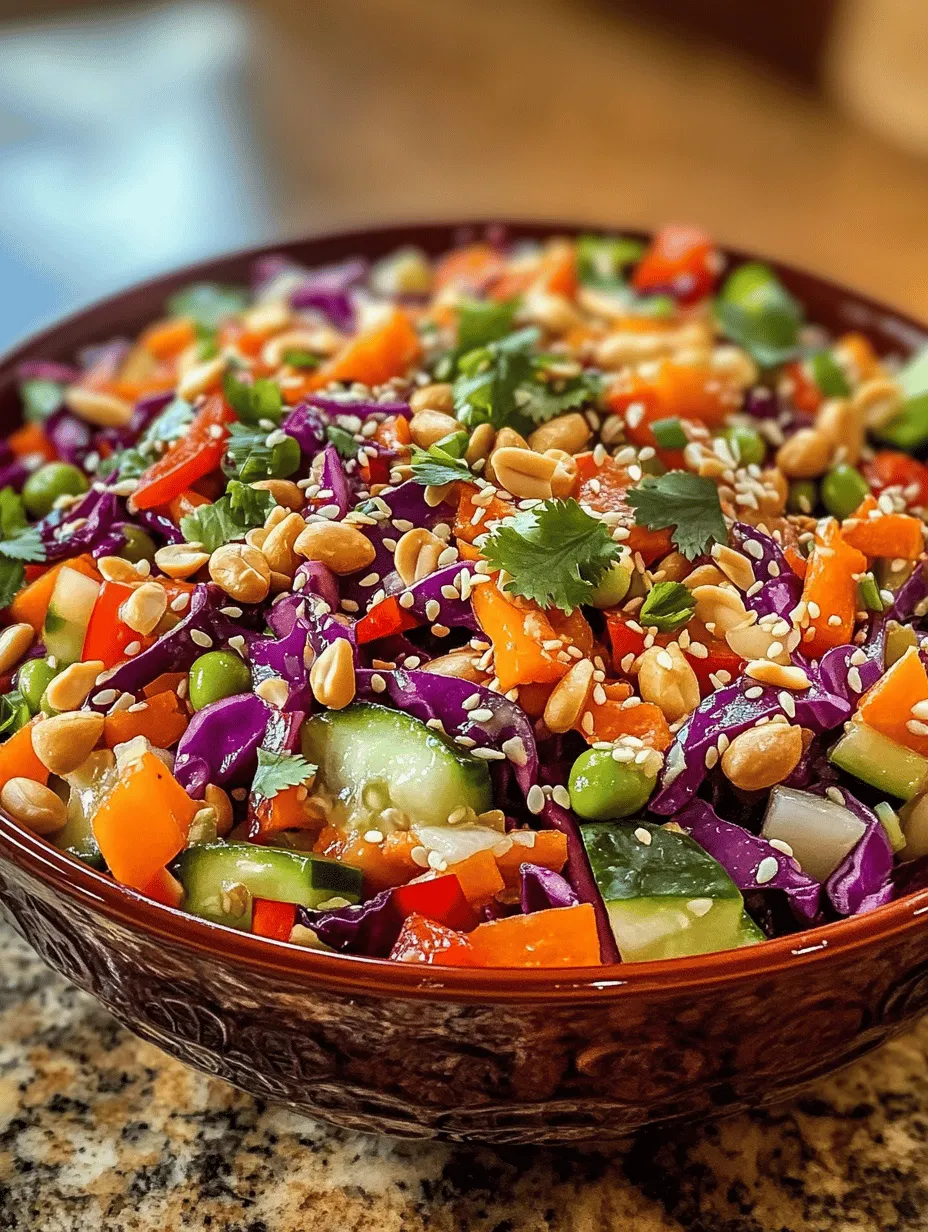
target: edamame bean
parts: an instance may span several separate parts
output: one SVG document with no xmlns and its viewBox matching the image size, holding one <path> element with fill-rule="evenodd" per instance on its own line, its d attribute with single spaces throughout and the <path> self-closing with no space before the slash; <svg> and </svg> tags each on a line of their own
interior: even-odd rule
<svg viewBox="0 0 928 1232">
<path fill-rule="evenodd" d="M 735 424 L 723 430 L 722 436 L 729 443 L 735 458 L 742 467 L 754 464 L 761 465 L 765 459 L 767 448 L 764 439 L 758 431 L 749 425 L 743 424 Z"/>
<path fill-rule="evenodd" d="M 794 480 L 789 486 L 787 505 L 788 511 L 794 514 L 812 515 L 818 501 L 818 489 L 816 483 L 811 480 Z"/>
<path fill-rule="evenodd" d="M 822 501 L 829 513 L 840 520 L 849 517 L 869 493 L 869 486 L 863 475 L 854 466 L 844 463 L 836 466 L 825 475 L 821 483 L 821 491 Z"/>
<path fill-rule="evenodd" d="M 197 658 L 190 669 L 189 684 L 189 698 L 195 710 L 200 710 L 212 703 L 224 698 L 249 691 L 252 685 L 249 668 L 239 656 L 232 651 L 211 651 Z"/>
<path fill-rule="evenodd" d="M 588 821 L 607 821 L 628 817 L 644 808 L 656 784 L 656 776 L 648 773 L 639 764 L 615 762 L 609 749 L 588 749 L 577 758 L 570 771 L 569 786 L 571 806 L 578 816 Z"/>
<path fill-rule="evenodd" d="M 26 510 L 32 517 L 42 518 L 51 512 L 58 497 L 79 495 L 88 491 L 89 485 L 86 476 L 74 465 L 61 462 L 51 462 L 40 467 L 30 475 L 23 486 L 22 495 Z"/>
<path fill-rule="evenodd" d="M 137 527 L 127 524 L 122 529 L 125 539 L 125 544 L 116 555 L 133 563 L 137 563 L 142 560 L 153 561 L 156 549 L 156 545 L 150 536 L 143 530 Z"/>
<path fill-rule="evenodd" d="M 24 698 L 32 714 L 37 714 L 42 707 L 42 699 L 48 685 L 58 673 L 59 668 L 53 668 L 45 659 L 33 658 L 25 662 L 20 668 L 17 674 L 16 686 Z"/>
<path fill-rule="evenodd" d="M 630 562 L 616 561 L 611 564 L 599 583 L 594 589 L 590 597 L 590 602 L 593 606 L 603 609 L 612 607 L 621 602 L 627 595 L 631 581 L 632 569 Z"/>
</svg>

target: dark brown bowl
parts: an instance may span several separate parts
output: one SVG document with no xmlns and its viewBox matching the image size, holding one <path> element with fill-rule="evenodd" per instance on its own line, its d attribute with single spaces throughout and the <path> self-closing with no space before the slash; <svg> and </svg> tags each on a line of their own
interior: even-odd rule
<svg viewBox="0 0 928 1232">
<path fill-rule="evenodd" d="M 183 1060 L 254 1094 L 345 1126 L 403 1136 L 536 1143 L 618 1139 L 645 1125 L 739 1110 L 781 1098 L 877 1046 L 928 1008 L 928 890 L 865 915 L 749 948 L 688 959 L 550 973 L 423 968 L 309 951 L 231 931 L 148 901 L 0 818 L 0 907 L 49 964 L 99 999 L 121 1022 Z M 312 265 L 356 254 L 375 257 L 412 242 L 435 254 L 488 223 L 407 225 L 312 239 L 212 260 L 105 300 L 31 340 L 0 363 L 0 426 L 11 430 L 20 416 L 14 381 L 15 366 L 26 358 L 70 359 L 77 347 L 138 329 L 159 315 L 166 295 L 194 279 L 243 280 L 254 257 L 273 249 Z M 820 278 L 777 265 L 778 274 L 808 307 L 810 319 L 837 331 L 863 329 L 883 353 L 904 355 L 927 340 L 924 327 L 889 308 Z M 576 233 L 580 227 L 519 222 L 504 227 L 515 238 Z"/>
</svg>

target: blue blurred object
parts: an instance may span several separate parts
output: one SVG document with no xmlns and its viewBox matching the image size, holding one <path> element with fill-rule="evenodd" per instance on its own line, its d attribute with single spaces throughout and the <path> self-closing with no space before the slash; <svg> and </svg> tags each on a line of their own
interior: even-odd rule
<svg viewBox="0 0 928 1232">
<path fill-rule="evenodd" d="M 192 1 L 152 9 L 122 10 L 0 32 L 0 349 L 47 321 L 123 285 L 193 259 L 261 240 L 270 227 L 266 180 L 250 127 L 244 76 L 251 34 L 249 16 L 235 5 Z"/>
</svg>

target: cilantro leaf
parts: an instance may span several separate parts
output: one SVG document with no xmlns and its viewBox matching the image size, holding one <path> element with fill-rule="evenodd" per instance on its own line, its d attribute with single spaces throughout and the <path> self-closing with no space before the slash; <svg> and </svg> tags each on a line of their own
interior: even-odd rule
<svg viewBox="0 0 928 1232">
<path fill-rule="evenodd" d="M 317 772 L 317 766 L 307 761 L 302 755 L 283 752 L 271 752 L 259 747 L 258 752 L 258 767 L 252 783 L 252 793 L 269 800 L 286 788 L 300 785 Z"/>
<path fill-rule="evenodd" d="M 424 450 L 414 445 L 411 461 L 412 478 L 418 483 L 428 486 L 439 486 L 459 480 L 474 483 L 474 477 L 466 463 L 437 443 Z"/>
<path fill-rule="evenodd" d="M 313 369 L 319 367 L 321 361 L 320 357 L 304 349 L 294 348 L 286 350 L 283 354 L 283 362 L 287 365 L 301 369 Z"/>
<path fill-rule="evenodd" d="M 13 690 L 0 696 L 0 739 L 6 740 L 29 722 L 32 716 L 28 704 L 22 694 L 17 690 Z"/>
<path fill-rule="evenodd" d="M 644 244 L 640 241 L 625 237 L 615 237 L 592 235 L 584 235 L 577 238 L 576 249 L 578 279 L 583 285 L 611 290 L 616 284 L 624 285 L 623 276 L 625 268 L 638 260 L 644 251 Z"/>
<path fill-rule="evenodd" d="M 284 406 L 280 387 L 274 382 L 267 379 L 259 379 L 250 384 L 240 381 L 231 371 L 226 373 L 223 384 L 223 391 L 227 401 L 241 423 L 251 426 L 258 426 L 261 420 L 267 420 L 278 425 L 283 417 Z"/>
<path fill-rule="evenodd" d="M 544 608 L 557 607 L 567 613 L 586 602 L 611 563 L 622 553 L 603 524 L 583 511 L 574 499 L 546 501 L 532 509 L 508 518 L 492 532 L 481 549 L 492 567 L 503 570 L 511 576 L 503 589 L 534 601 Z"/>
<path fill-rule="evenodd" d="M 269 492 L 252 488 L 234 480 L 228 486 L 226 494 L 215 503 L 198 506 L 194 513 L 181 518 L 180 528 L 186 542 L 200 542 L 208 553 L 233 540 L 243 539 L 248 530 L 264 525 L 265 520 L 276 502 Z"/>
<path fill-rule="evenodd" d="M 634 508 L 636 524 L 654 530 L 673 527 L 673 541 L 684 556 L 691 560 L 705 552 L 713 542 L 727 542 L 727 530 L 721 509 L 718 490 L 711 480 L 682 471 L 671 471 L 659 477 L 646 477 L 639 486 L 628 491 L 625 499 Z"/>
<path fill-rule="evenodd" d="M 65 388 L 63 384 L 40 378 L 24 379 L 18 387 L 23 406 L 25 418 L 31 422 L 43 422 L 63 405 Z"/>
<path fill-rule="evenodd" d="M 540 380 L 523 384 L 516 392 L 516 399 L 520 412 L 536 424 L 544 423 L 570 410 L 596 400 L 600 392 L 601 382 L 596 374 L 585 372 L 564 382 L 559 382 L 557 387 Z"/>
<path fill-rule="evenodd" d="M 37 527 L 33 526 L 23 529 L 11 537 L 0 540 L 0 555 L 8 559 L 33 563 L 43 562 L 46 557 L 46 552 L 41 535 Z"/>
<path fill-rule="evenodd" d="M 166 303 L 170 315 L 190 318 L 199 331 L 210 332 L 216 331 L 223 321 L 245 309 L 248 303 L 248 295 L 244 290 L 237 287 L 212 283 L 191 284 L 170 297 Z"/>
<path fill-rule="evenodd" d="M 186 429 L 194 417 L 194 409 L 192 405 L 180 397 L 175 397 L 150 424 L 138 442 L 138 447 L 144 451 L 152 452 L 152 447 L 162 443 L 169 444 L 185 434 Z"/>
<path fill-rule="evenodd" d="M 465 299 L 458 305 L 457 345 L 440 358 L 436 366 L 436 376 L 442 380 L 452 380 L 456 374 L 462 357 L 477 349 L 484 348 L 501 339 L 511 331 L 517 304 L 515 299 L 500 302 Z"/>
<path fill-rule="evenodd" d="M 357 457 L 361 445 L 355 440 L 353 435 L 344 429 L 336 425 L 327 425 L 326 430 L 326 437 L 330 444 L 334 445 L 340 457 L 346 460 Z"/>
<path fill-rule="evenodd" d="M 8 559 L 0 556 L 0 610 L 8 607 L 22 586 L 25 574 L 23 565 L 21 561 Z"/>
<path fill-rule="evenodd" d="M 531 379 L 534 373 L 533 347 L 540 335 L 536 328 L 527 328 L 508 335 L 481 348 L 468 352 L 459 361 L 460 374 L 453 386 L 454 405 L 460 420 L 470 427 L 487 421 L 498 429 L 520 415 L 515 393 L 520 384 Z"/>
<path fill-rule="evenodd" d="M 228 425 L 229 435 L 223 467 L 227 475 L 248 483 L 271 477 L 285 478 L 299 468 L 300 461 L 299 448 L 293 438 L 286 436 L 270 447 L 267 443 L 269 434 L 266 429 L 253 427 L 234 422 Z"/>
<path fill-rule="evenodd" d="M 639 612 L 638 621 L 644 628 L 656 627 L 660 632 L 674 632 L 684 627 L 695 613 L 696 602 L 690 589 L 680 583 L 673 581 L 663 581 L 654 585 L 648 594 Z"/>
</svg>

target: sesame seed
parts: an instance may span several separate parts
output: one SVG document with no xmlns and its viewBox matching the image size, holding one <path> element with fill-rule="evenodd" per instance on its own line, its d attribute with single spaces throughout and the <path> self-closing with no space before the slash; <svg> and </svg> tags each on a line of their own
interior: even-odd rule
<svg viewBox="0 0 928 1232">
<path fill-rule="evenodd" d="M 794 855 L 793 849 L 789 843 L 782 839 L 774 838 L 769 840 L 769 845 L 787 856 L 792 858 Z"/>
<path fill-rule="evenodd" d="M 794 718 L 796 714 L 796 707 L 794 698 L 788 691 L 783 690 L 778 693 L 778 699 L 783 710 L 790 718 Z M 758 689 L 758 693 L 762 692 Z"/>
<path fill-rule="evenodd" d="M 639 827 L 634 830 L 634 837 L 645 846 L 650 846 L 652 842 L 652 836 L 650 831 L 643 827 Z"/>
<path fill-rule="evenodd" d="M 363 837 L 365 842 L 376 844 L 382 843 L 384 840 L 384 836 L 381 831 L 374 829 L 366 831 Z"/>
<path fill-rule="evenodd" d="M 371 572 L 363 577 L 358 584 L 363 587 L 367 588 L 376 585 L 380 580 L 380 575 L 376 572 Z"/>
<path fill-rule="evenodd" d="M 745 691 L 745 697 L 751 700 L 755 700 L 761 697 L 763 693 L 763 688 L 756 686 L 752 686 Z"/>
<path fill-rule="evenodd" d="M 776 858 L 772 856 L 768 856 L 761 860 L 755 875 L 755 880 L 758 885 L 766 884 L 775 878 L 779 871 L 779 864 Z"/>
<path fill-rule="evenodd" d="M 704 917 L 711 909 L 713 905 L 713 899 L 707 898 L 696 898 L 687 902 L 686 907 L 689 913 L 699 918 Z"/>
<path fill-rule="evenodd" d="M 522 738 L 518 736 L 514 736 L 504 741 L 501 747 L 503 752 L 507 759 L 515 765 L 520 767 L 526 765 L 528 760 L 527 753 Z"/>
<path fill-rule="evenodd" d="M 836 787 L 832 785 L 827 788 L 825 794 L 830 800 L 839 805 L 844 806 L 845 804 L 845 798 L 842 792 Z"/>
<path fill-rule="evenodd" d="M 190 633 L 191 640 L 197 645 L 205 649 L 209 649 L 213 644 L 213 639 L 207 634 L 197 629 L 192 629 Z M 129 653 L 129 648 L 126 646 L 126 652 Z"/>
<path fill-rule="evenodd" d="M 141 650 L 141 642 L 137 640 L 134 640 L 124 647 L 124 652 L 128 657 L 132 657 L 138 654 Z"/>
<path fill-rule="evenodd" d="M 526 797 L 526 804 L 530 812 L 536 815 L 541 813 L 545 806 L 545 796 L 540 786 L 534 783 L 529 790 Z"/>
<path fill-rule="evenodd" d="M 719 760 L 719 755 L 718 750 L 714 745 L 705 752 L 704 762 L 706 769 L 713 769 Z"/>
<path fill-rule="evenodd" d="M 370 680 L 371 686 L 375 692 L 380 693 L 384 692 L 387 687 L 387 683 L 383 676 L 382 676 L 374 672 Z"/>
<path fill-rule="evenodd" d="M 847 678 L 849 687 L 856 693 L 860 693 L 864 690 L 859 668 L 854 666 L 849 668 Z"/>
</svg>

